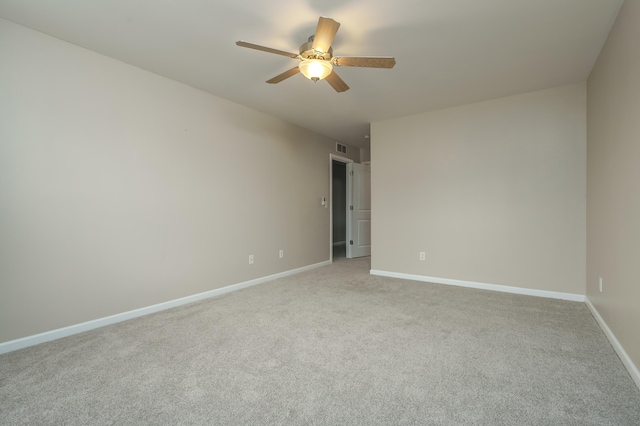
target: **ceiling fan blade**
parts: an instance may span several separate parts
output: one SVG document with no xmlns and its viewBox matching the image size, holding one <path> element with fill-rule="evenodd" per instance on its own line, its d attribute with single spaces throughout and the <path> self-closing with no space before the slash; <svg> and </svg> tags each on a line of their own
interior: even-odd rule
<svg viewBox="0 0 640 426">
<path fill-rule="evenodd" d="M 299 68 L 295 67 L 282 73 L 271 79 L 266 81 L 267 83 L 272 84 L 276 84 L 300 72 Z"/>
<path fill-rule="evenodd" d="M 312 48 L 327 54 L 339 27 L 341 24 L 330 18 L 320 17 L 318 23 L 313 42 Z"/>
<path fill-rule="evenodd" d="M 271 48 L 242 41 L 237 41 L 236 44 L 241 47 L 244 47 L 253 49 L 276 54 L 293 58 L 297 58 L 298 54 L 287 52 L 280 50 Z"/>
<path fill-rule="evenodd" d="M 332 73 L 324 79 L 338 92 L 343 92 L 349 90 L 349 86 L 337 75 L 335 71 L 332 71 Z"/>
<path fill-rule="evenodd" d="M 393 68 L 396 63 L 395 58 L 391 57 L 334 57 L 332 61 L 333 64 L 339 66 L 363 67 L 380 68 Z"/>
</svg>

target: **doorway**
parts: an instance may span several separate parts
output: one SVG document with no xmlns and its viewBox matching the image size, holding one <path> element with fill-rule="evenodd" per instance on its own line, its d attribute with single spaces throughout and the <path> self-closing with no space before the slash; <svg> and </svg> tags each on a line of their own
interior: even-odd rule
<svg viewBox="0 0 640 426">
<path fill-rule="evenodd" d="M 333 159 L 332 164 L 332 203 L 333 227 L 332 231 L 333 239 L 333 260 L 346 257 L 346 237 L 347 232 L 346 225 L 347 194 L 346 193 L 347 187 L 346 164 Z"/>
<path fill-rule="evenodd" d="M 331 207 L 330 216 L 330 257 L 331 261 L 346 258 L 347 228 L 347 164 L 353 162 L 353 160 L 332 154 L 330 154 L 330 203 Z"/>
</svg>

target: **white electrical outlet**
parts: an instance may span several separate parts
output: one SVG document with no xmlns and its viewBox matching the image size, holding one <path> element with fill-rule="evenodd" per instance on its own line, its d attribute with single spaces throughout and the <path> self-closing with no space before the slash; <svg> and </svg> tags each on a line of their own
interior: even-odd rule
<svg viewBox="0 0 640 426">
<path fill-rule="evenodd" d="M 419 257 L 420 261 L 424 261 L 426 260 L 426 256 L 425 252 L 419 252 Z"/>
<path fill-rule="evenodd" d="M 249 255 L 249 264 L 254 264 L 254 255 Z"/>
<path fill-rule="evenodd" d="M 599 291 L 602 292 L 603 292 L 603 281 L 602 277 L 599 277 Z"/>
<path fill-rule="evenodd" d="M 279 250 L 279 257 L 280 259 L 284 258 L 284 250 L 280 249 L 282 250 Z"/>
</svg>

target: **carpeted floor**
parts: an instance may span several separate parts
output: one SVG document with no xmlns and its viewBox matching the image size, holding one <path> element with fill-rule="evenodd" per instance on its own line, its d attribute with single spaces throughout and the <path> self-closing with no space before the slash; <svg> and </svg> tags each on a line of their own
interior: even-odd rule
<svg viewBox="0 0 640 426">
<path fill-rule="evenodd" d="M 0 356 L 0 424 L 126 425 L 131 424 L 175 425 L 180 424 L 423 424 L 640 425 L 640 393 L 584 304 L 369 276 L 369 258 L 353 260 L 340 259 L 333 265 L 170 310 Z"/>
</svg>

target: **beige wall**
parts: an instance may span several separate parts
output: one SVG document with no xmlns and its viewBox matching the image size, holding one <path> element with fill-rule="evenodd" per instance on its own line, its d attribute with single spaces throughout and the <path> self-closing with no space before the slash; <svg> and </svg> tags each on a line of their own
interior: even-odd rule
<svg viewBox="0 0 640 426">
<path fill-rule="evenodd" d="M 588 173 L 587 234 L 588 238 L 587 265 L 587 296 L 606 322 L 636 366 L 640 366 L 640 123 L 640 0 L 626 0 L 588 81 Z M 603 277 L 603 293 L 598 290 L 598 277 Z"/>
<path fill-rule="evenodd" d="M 360 161 L 363 162 L 367 162 L 371 160 L 370 148 L 360 148 Z"/>
<path fill-rule="evenodd" d="M 577 294 L 585 294 L 586 184 L 586 84 L 581 83 L 406 117 L 373 123 L 371 149 L 372 165 L 372 269 L 377 270 Z M 419 251 L 426 251 L 426 261 L 419 261 Z"/>
<path fill-rule="evenodd" d="M 321 196 L 329 196 L 329 152 L 335 151 L 335 142 L 247 108 L 0 19 L 0 227 L 0 342 L 14 339 L 329 260 L 329 210 L 320 206 Z M 248 254 L 255 254 L 255 265 L 248 266 Z M 285 249 L 285 259 L 278 260 L 278 249 Z"/>
</svg>

